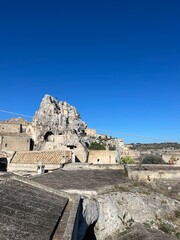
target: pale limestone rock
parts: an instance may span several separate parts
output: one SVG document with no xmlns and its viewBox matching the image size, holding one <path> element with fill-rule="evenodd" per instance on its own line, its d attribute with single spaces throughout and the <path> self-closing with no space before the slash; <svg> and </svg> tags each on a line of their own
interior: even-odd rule
<svg viewBox="0 0 180 240">
<path fill-rule="evenodd" d="M 66 102 L 60 102 L 51 96 L 47 95 L 45 95 L 45 96 L 42 100 L 40 107 L 40 108 L 35 114 L 35 115 L 33 119 L 32 125 L 38 127 L 38 126 L 50 131 L 53 131 L 54 134 L 60 134 L 67 130 L 76 131 L 77 135 L 83 134 L 85 130 L 86 126 L 86 125 L 80 118 L 80 116 L 76 109 L 72 106 Z"/>
<path fill-rule="evenodd" d="M 86 232 L 90 226 L 95 224 L 98 219 L 99 215 L 99 208 L 98 204 L 96 200 L 91 198 L 83 198 L 82 201 L 81 214 L 79 216 L 80 220 L 79 218 L 78 235 L 78 240 L 83 240 Z"/>
<path fill-rule="evenodd" d="M 99 206 L 96 200 L 94 199 L 85 198 L 83 201 L 82 206 L 83 204 L 83 213 L 82 211 L 83 216 L 86 220 L 87 225 L 90 225 L 97 221 L 99 216 Z"/>
<path fill-rule="evenodd" d="M 88 153 L 86 145 L 88 144 L 88 139 L 85 134 L 86 124 L 81 120 L 80 115 L 76 109 L 72 106 L 66 102 L 60 102 L 51 96 L 45 95 L 41 102 L 39 110 L 35 114 L 31 126 L 28 126 L 27 131 L 28 135 L 31 135 L 34 141 L 35 145 L 34 150 L 44 150 L 61 149 L 66 146 L 75 146 L 74 152 L 79 160 L 83 162 L 86 161 Z"/>
<path fill-rule="evenodd" d="M 95 233 L 98 240 L 108 239 L 112 236 L 117 232 L 122 232 L 135 223 L 149 223 L 152 221 L 157 221 L 157 219 L 161 219 L 174 216 L 175 211 L 180 208 L 180 202 L 166 197 L 160 194 L 159 195 L 153 194 L 146 194 L 135 192 L 118 192 L 116 193 L 107 194 L 98 196 L 97 200 L 99 205 L 99 217 L 95 227 Z"/>
</svg>

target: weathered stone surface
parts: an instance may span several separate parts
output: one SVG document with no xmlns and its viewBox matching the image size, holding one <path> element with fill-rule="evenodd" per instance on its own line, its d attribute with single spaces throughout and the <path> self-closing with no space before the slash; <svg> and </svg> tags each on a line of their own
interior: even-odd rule
<svg viewBox="0 0 180 240">
<path fill-rule="evenodd" d="M 91 198 L 81 198 L 81 201 L 79 206 L 78 217 L 77 221 L 78 221 L 77 233 L 77 237 L 74 239 L 82 240 L 91 239 L 94 240 L 89 231 L 91 227 L 92 230 L 99 216 L 99 208 L 98 204 L 96 200 Z"/>
<path fill-rule="evenodd" d="M 61 197 L 56 195 L 29 185 L 18 181 L 9 179 L 9 175 L 5 175 L 1 177 L 0 188 L 1 197 L 0 214 L 0 239 L 5 240 L 22 240 L 26 239 L 31 240 L 37 239 L 41 240 L 50 239 L 50 238 L 68 200 L 67 198 Z"/>
<path fill-rule="evenodd" d="M 85 191 L 98 191 L 106 187 L 115 186 L 113 185 L 123 184 L 130 181 L 125 176 L 124 178 L 123 171 L 121 170 L 80 170 L 70 171 L 58 170 L 49 174 L 39 175 L 30 179 L 33 181 L 39 183 L 57 190 L 66 190 L 68 191 L 73 190 L 77 192 L 78 190 Z"/>
<path fill-rule="evenodd" d="M 124 232 L 123 233 L 119 233 L 115 234 L 107 239 L 110 240 L 145 240 L 143 239 L 150 240 L 176 240 L 177 238 L 164 233 L 163 232 L 156 229 L 151 229 L 150 227 L 146 227 L 143 225 L 139 223 L 138 223 L 136 224 L 135 224 L 130 228 Z"/>
<path fill-rule="evenodd" d="M 36 111 L 35 115 L 31 124 L 27 127 L 26 132 L 34 141 L 34 150 L 68 150 L 64 148 L 71 147 L 75 148 L 73 151 L 79 161 L 86 162 L 88 154 L 87 146 L 89 143 L 88 137 L 85 135 L 86 123 L 81 120 L 80 115 L 76 109 L 76 108 L 72 106 L 66 102 L 60 102 L 51 96 L 45 94 L 45 97 L 43 98 L 38 111 Z"/>
<path fill-rule="evenodd" d="M 86 125 L 80 118 L 80 115 L 75 108 L 66 102 L 60 102 L 51 96 L 47 95 L 45 95 L 45 96 L 42 100 L 40 107 L 40 108 L 35 114 L 32 125 L 36 126 L 43 127 L 45 131 L 51 131 L 55 134 L 60 134 L 67 130 L 75 131 L 79 135 L 85 131 Z"/>
<path fill-rule="evenodd" d="M 164 195 L 152 193 L 151 194 L 143 193 L 139 193 L 136 191 L 134 192 L 119 192 L 108 194 L 98 196 L 97 200 L 99 205 L 99 217 L 97 223 L 95 227 L 95 232 L 98 240 L 102 240 L 107 239 L 118 231 L 122 232 L 132 225 L 137 222 L 142 223 L 150 224 L 153 222 L 154 226 L 157 228 L 163 218 L 163 220 L 174 217 L 176 211 L 180 209 L 180 202 L 177 201 L 164 196 Z M 123 239 L 128 239 L 127 237 Z"/>
<path fill-rule="evenodd" d="M 84 198 L 86 199 L 83 199 L 82 205 L 83 207 L 82 214 L 84 218 L 85 219 L 88 226 L 92 224 L 98 220 L 99 216 L 99 207 L 97 201 L 94 199 Z"/>
<path fill-rule="evenodd" d="M 180 201 L 180 179 L 167 179 L 159 178 L 161 179 L 156 179 L 156 186 L 167 195 L 171 197 L 171 198 L 178 199 L 176 200 Z M 179 170 L 180 172 L 180 169 Z"/>
</svg>

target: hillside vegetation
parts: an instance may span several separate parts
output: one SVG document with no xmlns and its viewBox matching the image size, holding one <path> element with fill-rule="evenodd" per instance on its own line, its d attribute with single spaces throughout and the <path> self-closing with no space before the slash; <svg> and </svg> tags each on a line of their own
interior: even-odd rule
<svg viewBox="0 0 180 240">
<path fill-rule="evenodd" d="M 175 141 L 175 143 L 171 142 L 167 142 L 163 143 L 152 143 L 148 144 L 136 143 L 137 144 L 132 143 L 130 148 L 134 150 L 152 150 L 165 149 L 169 149 L 176 150 L 180 149 L 180 143 L 176 143 Z"/>
</svg>

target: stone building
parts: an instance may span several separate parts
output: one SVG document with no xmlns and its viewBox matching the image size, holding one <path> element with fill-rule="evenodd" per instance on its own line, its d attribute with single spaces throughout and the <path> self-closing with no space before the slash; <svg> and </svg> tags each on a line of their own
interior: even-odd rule
<svg viewBox="0 0 180 240">
<path fill-rule="evenodd" d="M 76 109 L 76 108 L 66 102 L 60 101 L 46 94 L 40 105 L 39 109 L 34 116 L 32 122 L 29 122 L 21 118 L 13 118 L 7 121 L 0 122 L 0 150 L 5 151 L 51 151 L 71 151 L 72 155 L 72 162 L 93 162 L 97 163 L 97 159 L 101 159 L 99 163 L 115 163 L 115 158 L 112 151 L 110 152 L 104 151 L 103 153 L 97 152 L 96 156 L 89 154 L 89 148 L 92 142 L 104 142 L 107 148 L 110 147 L 117 151 L 120 156 L 124 148 L 124 142 L 120 139 L 115 139 L 106 135 L 101 134 L 97 134 L 95 129 L 87 129 L 86 123 L 81 120 L 80 115 Z M 99 153 L 101 157 L 96 157 Z M 109 159 L 110 155 L 111 161 Z"/>
<path fill-rule="evenodd" d="M 54 150 L 56 151 L 30 151 L 16 152 L 13 156 L 8 165 L 8 169 L 6 169 L 10 172 L 31 173 L 41 173 L 54 170 L 60 168 L 64 163 L 68 163 L 72 158 L 72 153 L 73 152 L 64 150 L 65 151 Z"/>
<path fill-rule="evenodd" d="M 1 132 L 0 137 L 0 150 L 5 151 L 29 151 L 30 149 L 30 145 L 31 141 L 29 137 L 25 134 L 16 134 L 8 133 L 2 134 Z"/>
<path fill-rule="evenodd" d="M 5 151 L 27 151 L 31 149 L 31 139 L 26 133 L 26 127 L 28 126 L 28 122 L 21 118 L 13 118 L 6 121 L 1 121 L 0 124 L 0 150 Z"/>
<path fill-rule="evenodd" d="M 86 134 L 89 136 L 89 135 L 92 136 L 96 135 L 96 129 L 86 128 L 88 129 L 85 129 Z"/>
<path fill-rule="evenodd" d="M 118 157 L 117 151 L 103 150 L 90 150 L 88 159 L 88 163 L 99 164 L 114 164 L 118 163 L 116 161 Z"/>
</svg>

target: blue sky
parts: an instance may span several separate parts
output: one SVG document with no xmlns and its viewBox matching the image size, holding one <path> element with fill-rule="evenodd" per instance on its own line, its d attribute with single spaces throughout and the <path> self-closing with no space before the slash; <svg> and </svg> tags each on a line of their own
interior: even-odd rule
<svg viewBox="0 0 180 240">
<path fill-rule="evenodd" d="M 1 90 L 0 99 L 0 109 L 33 116 L 45 94 L 49 94 L 63 101 L 65 100 L 77 108 L 88 127 L 109 131 L 111 135 L 122 138 L 127 142 L 157 142 L 152 139 L 138 138 L 121 134 L 126 133 L 153 138 L 176 141 L 180 142 L 180 113 L 179 109 L 180 97 L 180 10 L 180 0 L 155 0 L 130 0 L 124 1 L 114 0 L 78 1 L 15 0 L 0 0 L 0 86 Z M 0 119 L 6 119 L 14 116 L 0 112 Z"/>
</svg>

